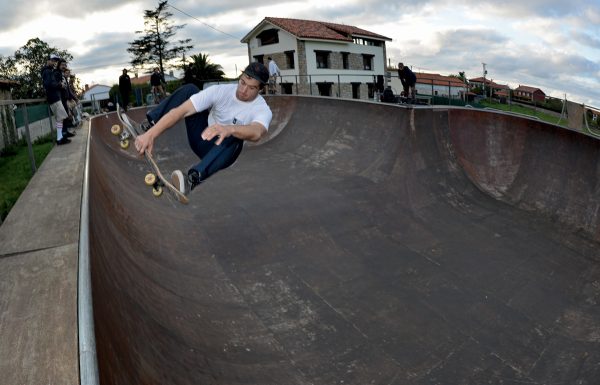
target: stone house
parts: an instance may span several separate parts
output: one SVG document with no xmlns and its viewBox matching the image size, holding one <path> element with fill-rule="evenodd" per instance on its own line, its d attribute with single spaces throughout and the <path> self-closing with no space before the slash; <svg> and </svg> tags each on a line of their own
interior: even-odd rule
<svg viewBox="0 0 600 385">
<path fill-rule="evenodd" d="M 513 92 L 513 98 L 516 100 L 520 100 L 530 102 L 539 102 L 543 103 L 546 99 L 546 95 L 541 89 L 533 87 L 520 85 Z"/>
<path fill-rule="evenodd" d="M 282 18 L 266 17 L 240 41 L 248 45 L 249 60 L 261 62 L 266 65 L 270 56 L 276 62 L 281 72 L 277 87 L 279 93 L 309 95 L 338 96 L 347 98 L 364 99 L 372 98 L 377 89 L 382 90 L 385 86 L 386 43 L 390 38 L 352 26 L 318 21 Z"/>
</svg>

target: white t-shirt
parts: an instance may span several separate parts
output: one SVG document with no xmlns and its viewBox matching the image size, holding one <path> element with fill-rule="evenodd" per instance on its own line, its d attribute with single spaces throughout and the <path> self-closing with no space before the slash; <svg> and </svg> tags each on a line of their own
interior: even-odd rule
<svg viewBox="0 0 600 385">
<path fill-rule="evenodd" d="M 270 62 L 269 60 L 269 70 L 270 76 L 280 75 L 280 71 L 275 61 L 271 60 Z"/>
<path fill-rule="evenodd" d="M 208 120 L 209 126 L 216 123 L 224 125 L 248 125 L 254 122 L 258 122 L 268 130 L 273 114 L 262 96 L 258 95 L 253 101 L 247 102 L 238 100 L 236 96 L 237 84 L 225 84 L 212 86 L 191 96 L 190 99 L 196 111 L 200 112 L 209 108 L 211 109 Z"/>
</svg>

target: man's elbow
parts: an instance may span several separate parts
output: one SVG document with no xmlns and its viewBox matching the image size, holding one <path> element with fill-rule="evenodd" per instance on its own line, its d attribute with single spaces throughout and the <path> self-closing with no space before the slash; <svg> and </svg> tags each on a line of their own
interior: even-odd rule
<svg viewBox="0 0 600 385">
<path fill-rule="evenodd" d="M 261 125 L 262 126 L 257 126 L 255 130 L 253 130 L 252 135 L 248 138 L 246 139 L 252 142 L 256 142 L 260 140 L 267 132 L 267 129 L 265 128 Z"/>
</svg>

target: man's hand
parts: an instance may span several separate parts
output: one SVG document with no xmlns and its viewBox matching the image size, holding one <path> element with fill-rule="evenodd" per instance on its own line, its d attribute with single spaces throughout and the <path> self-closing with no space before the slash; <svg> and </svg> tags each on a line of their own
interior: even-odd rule
<svg viewBox="0 0 600 385">
<path fill-rule="evenodd" d="M 232 135 L 234 129 L 230 126 L 226 126 L 218 124 L 214 124 L 209 126 L 202 132 L 201 136 L 203 140 L 209 141 L 216 137 L 218 138 L 215 144 L 220 145 L 224 139 Z"/>
<path fill-rule="evenodd" d="M 147 150 L 148 154 L 152 155 L 153 144 L 154 142 L 154 137 L 149 133 L 151 132 L 147 132 L 145 133 L 137 136 L 135 140 L 135 147 L 141 156 L 142 155 L 143 155 Z"/>
</svg>

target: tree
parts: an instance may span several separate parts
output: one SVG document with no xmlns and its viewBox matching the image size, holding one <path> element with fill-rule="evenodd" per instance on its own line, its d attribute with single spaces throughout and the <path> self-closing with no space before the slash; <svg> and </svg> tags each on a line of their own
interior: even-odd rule
<svg viewBox="0 0 600 385">
<path fill-rule="evenodd" d="M 136 34 L 143 34 L 140 38 L 129 43 L 130 47 L 126 50 L 134 56 L 131 63 L 134 67 L 143 67 L 148 64 L 159 66 L 161 73 L 164 73 L 164 65 L 169 61 L 178 57 L 194 47 L 190 43 L 192 39 L 179 40 L 177 45 L 173 45 L 170 40 L 175 35 L 177 30 L 184 28 L 186 24 L 180 25 L 173 25 L 169 19 L 173 14 L 167 11 L 168 1 L 160 1 L 156 10 L 144 10 L 144 31 L 136 31 Z"/>
<path fill-rule="evenodd" d="M 12 95 L 13 99 L 45 98 L 45 91 L 42 84 L 41 73 L 41 69 L 46 64 L 48 56 L 52 53 L 55 53 L 68 62 L 72 60 L 73 56 L 68 51 L 49 46 L 49 44 L 38 38 L 32 38 L 22 47 L 15 52 L 13 57 L 0 58 L 0 77 L 19 82 L 19 85 L 14 87 L 12 91 Z"/>
<path fill-rule="evenodd" d="M 209 60 L 209 55 L 200 53 L 196 55 L 191 55 L 192 62 L 183 70 L 190 71 L 186 75 L 191 77 L 196 85 L 201 89 L 203 89 L 203 85 L 206 80 L 219 80 L 224 78 L 224 73 L 221 65 L 213 63 Z"/>
<path fill-rule="evenodd" d="M 455 75 L 453 74 L 449 75 L 449 77 L 457 78 L 461 80 L 463 83 L 467 84 L 468 82 L 464 71 L 462 71 L 457 74 L 459 75 Z"/>
</svg>

